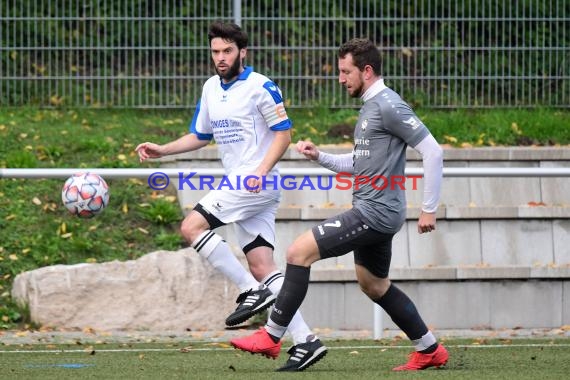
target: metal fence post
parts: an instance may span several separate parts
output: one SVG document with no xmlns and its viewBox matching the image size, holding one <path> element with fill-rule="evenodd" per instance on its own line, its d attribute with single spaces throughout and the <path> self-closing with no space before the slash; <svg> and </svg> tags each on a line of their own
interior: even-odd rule
<svg viewBox="0 0 570 380">
<path fill-rule="evenodd" d="M 241 0 L 233 0 L 233 13 L 234 23 L 241 26 L 241 25 L 242 19 L 241 21 L 242 15 L 241 17 L 242 11 L 242 7 Z"/>
</svg>

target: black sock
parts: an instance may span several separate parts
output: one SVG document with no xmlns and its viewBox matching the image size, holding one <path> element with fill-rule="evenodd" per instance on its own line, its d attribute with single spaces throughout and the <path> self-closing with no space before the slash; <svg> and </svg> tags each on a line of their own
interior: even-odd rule
<svg viewBox="0 0 570 380">
<path fill-rule="evenodd" d="M 284 281 L 270 316 L 272 321 L 281 326 L 288 326 L 296 312 L 302 303 L 306 295 L 309 283 L 310 273 L 310 267 L 299 266 L 291 264 L 287 264 L 286 268 Z"/>
<path fill-rule="evenodd" d="M 391 285 L 385 294 L 379 299 L 373 301 L 383 308 L 397 326 L 407 335 L 410 340 L 414 340 L 419 339 L 427 333 L 428 329 L 418 312 L 414 304 L 408 296 L 392 284 Z"/>
<path fill-rule="evenodd" d="M 429 354 L 434 353 L 438 346 L 438 343 L 436 342 L 429 347 L 423 350 L 419 351 L 421 353 L 425 354 Z"/>
</svg>

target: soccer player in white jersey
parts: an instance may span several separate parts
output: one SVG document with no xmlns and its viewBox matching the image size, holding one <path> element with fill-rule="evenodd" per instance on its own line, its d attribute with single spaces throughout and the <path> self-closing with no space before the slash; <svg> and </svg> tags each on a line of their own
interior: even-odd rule
<svg viewBox="0 0 570 380">
<path fill-rule="evenodd" d="M 230 326 L 239 324 L 273 304 L 284 280 L 283 274 L 278 270 L 273 258 L 275 235 L 275 217 L 280 199 L 280 190 L 262 185 L 265 176 L 279 176 L 276 164 L 291 143 L 290 129 L 292 125 L 284 107 L 281 91 L 275 83 L 244 65 L 248 36 L 240 27 L 232 23 L 214 22 L 210 27 L 208 36 L 212 59 L 217 73 L 206 81 L 191 124 L 189 133 L 174 141 L 163 145 L 146 142 L 135 147 L 142 163 L 145 159 L 197 150 L 209 144 L 214 138 L 219 150 L 228 185 L 212 191 L 202 198 L 182 223 L 180 232 L 197 252 L 219 270 L 240 289 L 237 308 L 225 321 Z M 300 371 L 311 365 L 317 355 L 321 358 L 326 352 L 326 348 L 307 326 L 300 314 L 296 313 L 289 328 L 296 348 L 305 352 L 303 357 L 290 360 L 279 370 L 286 371 Z M 246 257 L 250 271 L 243 267 L 223 238 L 213 231 L 217 228 L 230 223 L 234 224 L 237 239 Z"/>
<path fill-rule="evenodd" d="M 448 353 L 425 324 L 412 301 L 388 279 L 393 235 L 400 230 L 405 221 L 406 209 L 405 189 L 398 186 L 382 187 L 382 183 L 371 183 L 373 178 L 404 179 L 407 146 L 411 146 L 422 155 L 424 174 L 423 204 L 417 227 L 419 233 L 429 233 L 435 229 L 436 221 L 435 213 L 438 207 L 443 164 L 441 148 L 423 123 L 398 94 L 386 86 L 381 76 L 381 57 L 374 43 L 366 39 L 354 39 L 341 46 L 338 60 L 339 80 L 351 97 L 360 97 L 363 103 L 354 133 L 354 148 L 351 154 L 337 155 L 320 152 L 313 143 L 301 141 L 297 144 L 298 151 L 307 157 L 336 172 L 352 173 L 355 180 L 353 191 L 353 208 L 321 223 L 299 236 L 288 249 L 285 280 L 266 326 L 249 336 L 232 340 L 231 344 L 237 348 L 254 353 L 266 354 L 280 349 L 280 341 L 292 317 L 301 304 L 307 292 L 311 264 L 318 260 L 340 256 L 353 251 L 356 275 L 361 289 L 372 301 L 381 306 L 416 347 L 407 363 L 393 369 L 397 371 L 419 370 L 431 367 L 441 367 L 448 362 Z"/>
</svg>

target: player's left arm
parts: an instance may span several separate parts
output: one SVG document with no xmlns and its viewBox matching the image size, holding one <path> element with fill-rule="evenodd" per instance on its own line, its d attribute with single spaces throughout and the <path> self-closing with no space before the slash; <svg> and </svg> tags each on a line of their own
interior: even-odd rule
<svg viewBox="0 0 570 380">
<path fill-rule="evenodd" d="M 433 231 L 436 227 L 436 212 L 438 207 L 441 189 L 443 162 L 443 154 L 442 149 L 432 135 L 428 133 L 414 148 L 422 157 L 424 173 L 424 184 L 422 208 L 418 222 L 418 230 L 419 234 Z"/>
<path fill-rule="evenodd" d="M 440 146 L 423 123 L 406 103 L 402 101 L 400 102 L 395 102 L 396 108 L 389 107 L 384 103 L 383 115 L 387 121 L 386 124 L 393 134 L 401 138 L 410 146 L 420 153 L 422 158 L 424 173 L 422 208 L 418 222 L 418 231 L 420 234 L 433 231 L 436 227 L 436 212 L 438 207 L 441 189 L 443 162 L 443 153 Z"/>
<path fill-rule="evenodd" d="M 264 176 L 268 174 L 281 158 L 288 148 L 291 142 L 291 134 L 290 129 L 286 130 L 275 131 L 275 136 L 272 143 L 269 148 L 265 156 L 256 171 L 256 174 L 260 176 Z"/>
<path fill-rule="evenodd" d="M 281 158 L 288 148 L 291 142 L 291 131 L 292 123 L 286 112 L 281 92 L 277 85 L 271 81 L 267 81 L 263 86 L 262 94 L 259 101 L 258 108 L 264 119 L 268 127 L 274 135 L 273 140 L 268 150 L 255 172 L 255 176 L 259 178 L 258 180 L 252 179 L 252 183 L 248 183 L 249 186 L 256 189 L 255 192 L 259 192 L 261 188 L 261 178 L 268 174 Z"/>
</svg>

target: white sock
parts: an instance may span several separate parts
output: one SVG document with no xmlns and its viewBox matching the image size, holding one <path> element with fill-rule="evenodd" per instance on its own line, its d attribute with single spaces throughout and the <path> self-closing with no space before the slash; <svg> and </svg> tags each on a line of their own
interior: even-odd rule
<svg viewBox="0 0 570 380">
<path fill-rule="evenodd" d="M 218 270 L 222 273 L 243 292 L 250 289 L 257 289 L 260 285 L 251 274 L 237 259 L 227 243 L 223 240 L 221 236 L 210 230 L 205 230 L 191 245 L 200 255 L 206 259 Z"/>
<path fill-rule="evenodd" d="M 282 338 L 285 334 L 287 330 L 287 327 L 281 326 L 275 323 L 269 318 L 266 325 L 265 326 L 266 331 L 271 335 L 280 338 Z"/>
<path fill-rule="evenodd" d="M 295 345 L 302 343 L 305 343 L 308 336 L 313 334 L 312 332 L 302 317 L 300 312 L 298 310 L 294 315 L 287 329 L 291 335 Z M 275 294 L 278 294 L 284 281 L 284 275 L 279 270 L 275 270 L 268 275 L 261 281 Z"/>
<path fill-rule="evenodd" d="M 415 351 L 420 351 L 424 350 L 428 348 L 437 342 L 436 338 L 435 337 L 431 331 L 428 331 L 427 333 L 420 338 L 412 341 L 415 347 Z"/>
</svg>

